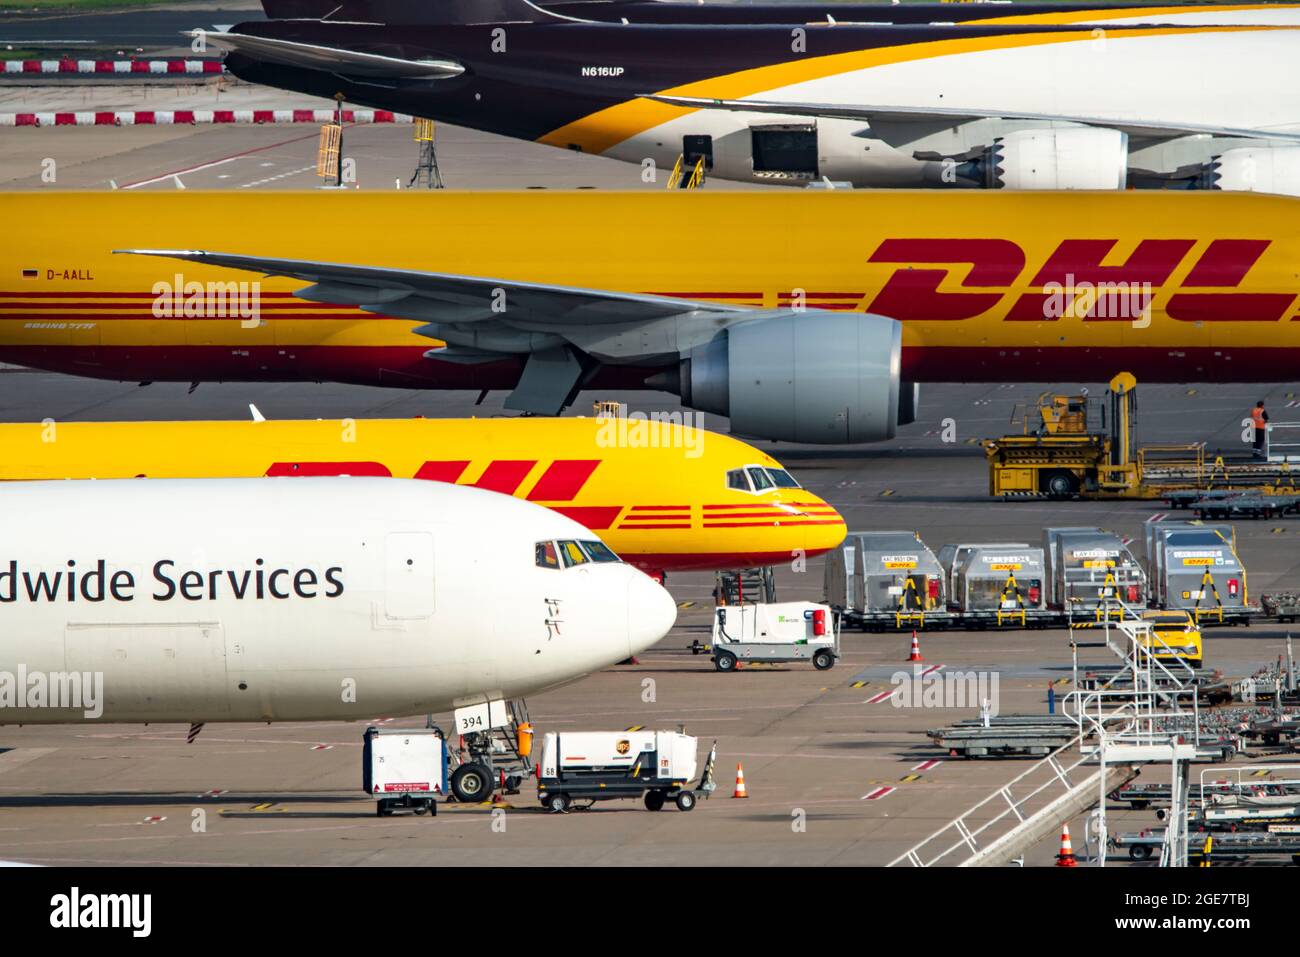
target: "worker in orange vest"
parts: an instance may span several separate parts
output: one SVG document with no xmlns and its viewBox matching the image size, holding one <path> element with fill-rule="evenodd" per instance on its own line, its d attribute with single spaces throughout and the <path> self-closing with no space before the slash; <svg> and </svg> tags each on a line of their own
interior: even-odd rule
<svg viewBox="0 0 1300 957">
<path fill-rule="evenodd" d="M 1254 428 L 1254 441 L 1253 445 L 1255 458 L 1265 458 L 1265 448 L 1269 417 L 1265 407 L 1265 401 L 1260 399 L 1250 413 Z"/>
</svg>

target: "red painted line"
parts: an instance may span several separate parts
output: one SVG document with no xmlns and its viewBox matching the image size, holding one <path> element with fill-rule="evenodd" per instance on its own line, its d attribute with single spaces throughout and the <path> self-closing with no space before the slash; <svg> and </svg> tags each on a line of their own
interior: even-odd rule
<svg viewBox="0 0 1300 957">
<path fill-rule="evenodd" d="M 778 525 L 783 528 L 830 525 L 841 525 L 845 523 L 841 520 L 814 521 L 794 520 L 784 520 L 779 523 L 773 522 L 754 522 L 744 523 L 740 522 L 730 523 L 714 523 L 706 520 L 704 527 L 711 528 L 774 527 Z"/>
<path fill-rule="evenodd" d="M 782 510 L 774 510 L 770 511 L 724 512 L 712 512 L 707 516 L 708 520 L 737 519 L 768 517 L 793 517 L 793 513 Z"/>
<path fill-rule="evenodd" d="M 886 797 L 897 789 L 892 786 L 883 786 L 875 789 L 862 797 L 861 800 L 877 800 Z"/>
<path fill-rule="evenodd" d="M 40 291 L 24 290 L 22 291 L 0 291 L 0 298 L 82 298 L 91 299 L 114 298 L 138 298 L 151 300 L 157 296 L 152 292 L 132 292 L 120 291 L 88 293 L 84 292 Z M 261 298 L 290 298 L 295 296 L 293 292 L 261 292 Z"/>
<path fill-rule="evenodd" d="M 942 763 L 942 759 L 930 759 L 913 766 L 910 770 L 917 772 L 923 772 L 931 769 Z"/>
<path fill-rule="evenodd" d="M 945 666 L 942 664 L 933 665 L 921 672 L 921 677 L 927 676 L 936 672 Z"/>
<path fill-rule="evenodd" d="M 671 529 L 689 529 L 692 527 L 689 523 L 683 524 L 651 524 L 629 523 L 623 523 L 618 526 L 618 530 L 634 530 Z"/>
<path fill-rule="evenodd" d="M 894 688 L 889 690 L 880 692 L 863 702 L 870 704 L 879 703 L 888 699 L 892 698 L 898 689 Z"/>
<path fill-rule="evenodd" d="M 36 302 L 16 301 L 0 304 L 0 310 L 15 309 L 50 310 L 95 309 L 130 310 L 140 310 L 142 306 L 150 305 L 155 296 L 148 303 L 136 302 L 102 303 L 91 302 L 79 303 L 57 302 Z M 263 310 L 279 310 L 310 309 L 314 306 L 305 301 L 297 302 L 261 303 L 258 307 Z M 331 308 L 337 309 L 346 307 L 329 304 Z M 259 291 L 259 298 L 265 295 Z M 206 302 L 206 297 L 198 301 Z"/>
<path fill-rule="evenodd" d="M 655 292 L 651 291 L 646 294 L 678 298 L 734 299 L 746 299 L 763 300 L 763 294 L 759 292 Z"/>
</svg>

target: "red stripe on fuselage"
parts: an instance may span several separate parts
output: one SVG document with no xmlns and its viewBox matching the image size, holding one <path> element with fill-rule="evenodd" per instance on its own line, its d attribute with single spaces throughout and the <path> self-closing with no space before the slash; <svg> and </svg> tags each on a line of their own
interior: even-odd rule
<svg viewBox="0 0 1300 957">
<path fill-rule="evenodd" d="M 420 479 L 450 483 L 456 483 L 470 463 L 467 459 L 459 461 L 426 461 L 417 471 L 414 477 Z"/>
<path fill-rule="evenodd" d="M 610 528 L 613 524 L 621 510 L 621 506 L 548 506 L 553 510 L 585 526 L 590 529 L 598 531 Z"/>
<path fill-rule="evenodd" d="M 574 500 L 600 464 L 600 460 L 557 460 L 548 467 L 527 497 L 529 501 L 557 502 Z"/>
<path fill-rule="evenodd" d="M 537 464 L 537 460 L 500 460 L 489 463 L 481 477 L 472 484 L 476 487 L 510 495 L 514 494 L 533 467 Z"/>
</svg>

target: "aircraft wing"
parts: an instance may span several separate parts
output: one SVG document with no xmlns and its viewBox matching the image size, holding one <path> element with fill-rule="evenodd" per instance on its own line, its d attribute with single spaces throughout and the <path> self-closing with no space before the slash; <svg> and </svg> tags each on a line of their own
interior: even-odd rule
<svg viewBox="0 0 1300 957">
<path fill-rule="evenodd" d="M 452 60 L 413 60 L 285 40 L 228 32 L 190 31 L 185 36 L 200 37 L 221 49 L 245 54 L 260 61 L 300 68 L 355 76 L 442 79 L 458 76 L 465 72 L 462 64 Z"/>
<path fill-rule="evenodd" d="M 422 322 L 412 331 L 444 344 L 425 353 L 429 358 L 470 364 L 522 357 L 526 360 L 520 383 L 506 407 L 542 414 L 558 414 L 601 363 L 654 366 L 674 364 L 682 350 L 715 336 L 724 326 L 753 317 L 757 311 L 747 307 L 673 297 L 395 268 L 386 268 L 193 250 L 124 249 L 114 253 L 157 256 L 296 279 L 310 283 L 293 294 L 306 301 L 361 307 L 363 311 Z"/>
<path fill-rule="evenodd" d="M 887 106 L 806 103 L 757 100 L 717 99 L 659 94 L 642 94 L 641 98 L 684 108 L 764 113 L 818 118 L 858 120 L 883 124 L 948 122 L 957 123 L 985 119 L 1025 120 L 1069 123 L 1115 129 L 1135 137 L 1163 139 L 1196 134 L 1224 137 L 1278 140 L 1300 142 L 1300 133 L 1178 123 L 1140 122 L 1121 118 L 963 108 Z"/>
</svg>

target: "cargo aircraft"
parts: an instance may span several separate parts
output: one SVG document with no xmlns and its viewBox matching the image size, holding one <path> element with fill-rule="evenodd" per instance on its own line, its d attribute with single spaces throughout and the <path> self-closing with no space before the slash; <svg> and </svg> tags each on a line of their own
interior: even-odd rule
<svg viewBox="0 0 1300 957">
<path fill-rule="evenodd" d="M 308 18 L 247 22 L 202 37 L 224 51 L 228 68 L 242 79 L 298 92 L 392 110 L 636 164 L 628 178 L 653 171 L 665 181 L 693 182 L 671 170 L 691 169 L 720 179 L 793 186 L 830 182 L 857 186 L 974 189 L 1220 189 L 1300 194 L 1300 86 L 1293 81 L 1300 38 L 1300 5 L 1117 8 L 1112 14 L 1077 4 L 1054 14 L 1035 4 L 1017 17 L 1014 7 L 951 3 L 945 22 L 843 22 L 823 11 L 813 22 L 707 22 L 712 12 L 681 15 L 674 4 L 634 3 L 635 10 L 670 11 L 649 22 L 584 21 L 581 4 L 562 12 L 521 0 L 426 4 L 357 1 Z"/>
<path fill-rule="evenodd" d="M 844 540 L 845 522 L 829 504 L 805 489 L 773 457 L 731 437 L 670 422 L 633 416 L 584 418 L 387 419 L 284 421 L 54 423 L 0 424 L 0 481 L 44 479 L 193 478 L 348 475 L 427 479 L 491 490 L 547 506 L 592 530 L 623 559 L 657 576 L 676 571 L 729 569 L 777 564 L 820 555 Z"/>
<path fill-rule="evenodd" d="M 0 360 L 53 371 L 130 381 L 332 381 L 425 389 L 509 389 L 507 408 L 552 416 L 572 403 L 578 390 L 658 389 L 678 396 L 686 407 L 725 416 L 739 435 L 809 443 L 858 443 L 887 439 L 914 416 L 919 382 L 1096 381 L 1124 368 L 1146 382 L 1274 382 L 1293 378 L 1300 349 L 1300 199 L 1248 193 L 832 191 L 705 192 L 455 194 L 450 192 L 13 194 L 4 199 L 12 220 L 25 226 L 0 236 Z"/>
<path fill-rule="evenodd" d="M 665 636 L 676 619 L 676 604 L 660 584 L 621 561 L 591 530 L 551 510 L 492 492 L 442 483 L 330 477 L 297 480 L 261 479 L 17 482 L 0 485 L 0 522 L 6 530 L 0 564 L 0 724 L 352 720 L 431 713 L 491 700 L 516 698 L 559 686 L 643 651 Z"/>
</svg>

